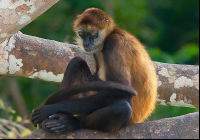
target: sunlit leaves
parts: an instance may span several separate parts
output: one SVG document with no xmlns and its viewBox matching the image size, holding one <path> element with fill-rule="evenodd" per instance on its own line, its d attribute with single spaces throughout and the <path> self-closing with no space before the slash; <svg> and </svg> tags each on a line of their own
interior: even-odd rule
<svg viewBox="0 0 200 140">
<path fill-rule="evenodd" d="M 10 106 L 6 106 L 3 101 L 4 100 L 0 99 L 0 110 L 5 116 L 5 113 L 8 119 L 5 119 L 1 118 L 2 116 L 1 114 L 0 119 L 0 139 L 2 138 L 6 138 L 13 139 L 20 138 L 29 134 L 31 134 L 31 131 L 20 124 L 25 123 L 25 122 L 21 117 L 17 115 L 15 110 L 13 110 Z M 28 121 L 27 119 L 26 122 L 30 123 L 29 119 Z"/>
</svg>

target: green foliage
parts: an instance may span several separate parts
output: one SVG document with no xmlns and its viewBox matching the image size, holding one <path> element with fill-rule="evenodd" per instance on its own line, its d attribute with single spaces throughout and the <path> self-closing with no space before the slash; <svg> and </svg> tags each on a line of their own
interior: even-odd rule
<svg viewBox="0 0 200 140">
<path fill-rule="evenodd" d="M 148 16 L 148 10 L 145 9 L 145 7 L 147 3 L 147 1 L 141 0 L 118 0 L 114 1 L 114 18 L 116 22 L 119 27 L 128 31 L 136 35 L 139 35 L 143 30 L 142 24 L 141 23 L 143 22 L 144 18 Z M 118 10 L 120 9 L 127 9 L 125 10 Z"/>
<path fill-rule="evenodd" d="M 190 1 L 186 0 L 175 0 L 177 1 L 171 0 L 164 1 L 150 0 L 152 1 L 148 1 L 147 8 L 151 13 L 145 20 L 145 25 L 152 29 L 154 31 L 156 31 L 158 36 L 156 38 L 155 37 L 153 42 L 148 42 L 150 43 L 146 45 L 152 46 L 156 45 L 164 51 L 171 53 L 175 53 L 185 45 L 190 43 L 194 43 L 199 45 L 199 1 L 197 0 Z"/>
<path fill-rule="evenodd" d="M 187 114 L 192 112 L 196 112 L 200 110 L 196 108 L 180 107 L 170 106 L 156 105 L 156 108 L 154 112 L 149 118 L 147 121 L 160 120 L 158 119 L 165 118 L 169 118 L 178 116 Z"/>
<path fill-rule="evenodd" d="M 159 60 L 159 62 L 169 63 L 174 64 L 188 64 L 188 65 L 192 63 L 192 61 L 197 61 L 197 59 L 199 56 L 199 46 L 197 44 L 191 43 L 192 44 L 188 44 L 182 47 L 182 49 L 178 50 L 178 51 L 171 55 L 167 52 L 161 50 L 160 48 L 156 47 L 155 48 L 147 47 L 148 53 L 152 56 L 150 57 L 154 60 Z"/>
<path fill-rule="evenodd" d="M 1 115 L 0 122 L 0 139 L 3 138 L 15 139 L 18 138 L 31 134 L 31 131 L 28 129 L 22 126 L 23 123 L 30 123 L 30 121 L 28 120 L 22 120 L 22 118 L 18 115 L 17 115 L 15 110 L 13 110 L 10 106 L 6 106 L 3 101 L 4 100 L 0 99 L 0 113 L 4 115 L 6 119 L 3 119 Z"/>
<path fill-rule="evenodd" d="M 172 57 L 175 62 L 175 63 L 179 63 L 190 64 L 189 62 L 193 60 L 193 58 L 197 58 L 199 55 L 199 46 L 196 44 L 192 43 L 190 44 L 186 44 L 186 45 L 181 48 L 183 49 L 181 49 L 175 53 Z"/>
</svg>

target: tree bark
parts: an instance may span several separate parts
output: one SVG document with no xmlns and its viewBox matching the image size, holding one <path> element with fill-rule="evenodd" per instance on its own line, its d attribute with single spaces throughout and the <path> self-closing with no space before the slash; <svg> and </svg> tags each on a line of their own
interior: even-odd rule
<svg viewBox="0 0 200 140">
<path fill-rule="evenodd" d="M 25 104 L 21 93 L 16 80 L 11 78 L 9 80 L 9 88 L 11 92 L 11 97 L 13 98 L 14 102 L 16 105 L 17 110 L 19 113 L 19 114 L 23 120 L 27 119 L 29 115 L 27 108 L 26 110 L 26 106 Z"/>
<path fill-rule="evenodd" d="M 52 6 L 60 0 L 0 0 L 0 43 L 1 43 L 9 37 L 18 31 L 31 22 L 47 10 Z"/>
<path fill-rule="evenodd" d="M 43 80 L 53 82 L 62 82 L 63 74 L 70 60 L 76 56 L 84 58 L 87 62 L 90 68 L 93 73 L 95 72 L 95 64 L 94 59 L 92 55 L 83 51 L 83 49 L 77 46 L 69 44 L 61 43 L 56 41 L 44 39 L 36 37 L 25 35 L 20 32 L 18 32 L 9 39 L 9 41 L 5 41 L 4 43 L 0 44 L 0 75 L 11 75 L 20 76 Z M 186 65 L 168 64 L 164 63 L 154 62 L 157 71 L 158 81 L 158 93 L 157 104 L 187 107 L 199 107 L 199 66 Z"/>
<path fill-rule="evenodd" d="M 193 113 L 177 117 L 172 118 L 168 118 L 155 121 L 141 123 L 139 124 L 131 124 L 124 128 L 114 133 L 106 133 L 98 131 L 92 130 L 85 130 L 85 129 L 77 131 L 73 133 L 63 134 L 56 134 L 47 132 L 41 129 L 38 130 L 32 133 L 32 134 L 22 138 L 23 139 L 199 139 L 199 112 L 195 112 L 197 113 Z"/>
</svg>

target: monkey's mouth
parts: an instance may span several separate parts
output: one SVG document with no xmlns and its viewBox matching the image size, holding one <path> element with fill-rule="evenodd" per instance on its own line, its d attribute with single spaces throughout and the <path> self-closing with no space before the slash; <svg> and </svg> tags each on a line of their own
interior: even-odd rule
<svg viewBox="0 0 200 140">
<path fill-rule="evenodd" d="M 83 47 L 85 48 L 83 49 L 87 52 L 91 52 L 93 49 Z"/>
<path fill-rule="evenodd" d="M 98 48 L 90 48 L 86 47 L 88 48 L 84 47 L 84 50 L 89 53 L 93 53 L 98 51 Z"/>
</svg>

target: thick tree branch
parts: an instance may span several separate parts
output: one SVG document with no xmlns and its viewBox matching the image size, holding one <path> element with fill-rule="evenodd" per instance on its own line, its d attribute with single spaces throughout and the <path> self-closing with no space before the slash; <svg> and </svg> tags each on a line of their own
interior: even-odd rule
<svg viewBox="0 0 200 140">
<path fill-rule="evenodd" d="M 62 43 L 56 41 L 44 39 L 36 37 L 25 35 L 20 32 L 18 32 L 9 39 L 9 41 L 0 44 L 0 75 L 13 75 L 26 77 L 48 81 L 57 82 L 62 82 L 63 74 L 70 60 L 74 57 L 79 56 L 85 59 L 91 68 L 92 72 L 95 72 L 95 63 L 92 55 L 84 52 L 82 48 L 74 45 Z M 167 64 L 163 63 L 155 62 L 155 66 L 157 70 L 158 80 L 159 85 L 157 103 L 163 105 L 168 105 L 188 107 L 199 107 L 199 66 L 185 65 Z"/>
<path fill-rule="evenodd" d="M 84 130 L 76 131 L 75 133 L 71 133 L 59 135 L 53 133 L 49 133 L 41 129 L 38 130 L 34 132 L 30 135 L 22 138 L 25 139 L 101 139 L 153 139 L 199 139 L 199 112 L 195 112 L 197 113 L 193 113 L 182 116 L 172 118 L 168 118 L 155 121 L 141 123 L 139 124 L 132 124 L 114 133 L 104 133 L 99 131 L 91 130 Z"/>
<path fill-rule="evenodd" d="M 10 36 L 18 31 L 31 22 L 47 10 L 52 6 L 60 0 L 0 0 L 0 43 L 1 43 Z"/>
<path fill-rule="evenodd" d="M 157 102 L 163 105 L 181 106 L 186 107 L 198 107 L 199 109 L 199 66 L 185 65 L 170 64 L 155 62 L 158 78 L 158 84 L 159 88 L 158 89 L 158 97 Z"/>
</svg>

